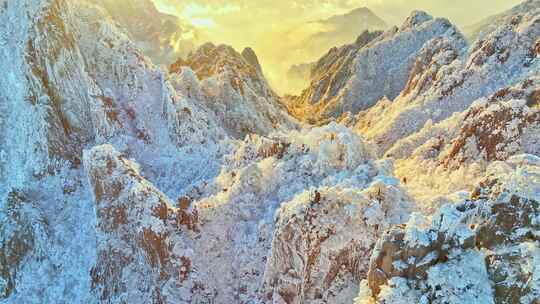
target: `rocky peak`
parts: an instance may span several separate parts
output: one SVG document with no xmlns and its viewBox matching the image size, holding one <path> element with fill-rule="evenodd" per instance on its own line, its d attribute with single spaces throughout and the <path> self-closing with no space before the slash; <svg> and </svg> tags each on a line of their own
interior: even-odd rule
<svg viewBox="0 0 540 304">
<path fill-rule="evenodd" d="M 272 89 L 264 77 L 256 55 L 252 49 L 248 48 L 241 54 L 228 45 L 215 45 L 211 43 L 205 43 L 195 52 L 191 54 L 185 59 L 180 59 L 169 68 L 174 78 L 181 74 L 194 72 L 198 79 L 191 88 L 181 85 L 184 89 L 179 91 L 182 96 L 193 96 L 193 92 L 201 92 L 199 102 L 204 104 L 215 113 L 232 137 L 243 137 L 249 133 L 267 134 L 274 130 L 292 128 L 296 123 L 286 112 L 279 97 Z"/>
<path fill-rule="evenodd" d="M 170 67 L 172 73 L 178 72 L 180 67 L 187 66 L 193 70 L 201 80 L 223 73 L 227 71 L 238 77 L 255 79 L 259 77 L 259 66 L 253 64 L 257 58 L 254 51 L 244 50 L 246 57 L 239 53 L 231 47 L 227 45 L 215 45 L 212 43 L 205 43 L 197 49 L 197 51 L 191 54 L 185 59 L 180 59 Z"/>
<path fill-rule="evenodd" d="M 136 165 L 124 157 L 110 145 L 97 146 L 84 154 L 84 165 L 95 196 L 97 224 L 98 243 L 96 264 L 91 271 L 92 287 L 100 300 L 107 302 L 126 302 L 133 298 L 146 303 L 174 303 L 173 299 L 168 298 L 163 294 L 164 285 L 171 284 L 181 285 L 189 277 L 191 270 L 190 259 L 172 249 L 181 245 L 178 235 L 184 230 L 192 229 L 197 224 L 194 215 L 188 213 L 189 204 L 177 209 L 172 202 L 149 182 L 140 176 Z"/>
<path fill-rule="evenodd" d="M 433 20 L 433 17 L 427 13 L 423 11 L 413 11 L 407 18 L 402 25 L 400 29 L 403 30 L 412 28 L 417 27 L 421 25 L 426 22 Z"/>
<path fill-rule="evenodd" d="M 391 100 L 398 96 L 405 86 L 416 58 L 426 43 L 435 38 L 448 37 L 459 35 L 459 30 L 445 19 L 434 19 L 425 13 L 415 11 L 402 28 L 395 28 L 388 30 L 382 34 L 375 32 L 364 32 L 354 44 L 332 49 L 318 62 L 317 66 L 325 67 L 318 73 L 313 73 L 310 87 L 305 90 L 301 96 L 292 100 L 290 107 L 299 116 L 306 113 L 308 119 L 317 120 L 323 120 L 332 117 L 338 117 L 347 112 L 355 114 L 372 106 L 385 95 Z"/>
<path fill-rule="evenodd" d="M 515 84 L 530 76 L 538 67 L 539 62 L 535 50 L 536 42 L 540 33 L 540 11 L 532 11 L 524 15 L 515 15 L 505 19 L 504 23 L 495 30 L 474 43 L 455 60 L 450 61 L 451 56 L 442 61 L 443 65 L 437 64 L 433 66 L 439 71 L 429 76 L 434 71 L 428 68 L 425 72 L 431 84 L 419 95 L 401 95 L 395 99 L 390 107 L 385 107 L 384 112 L 391 113 L 392 120 L 388 121 L 380 121 L 380 109 L 376 106 L 364 112 L 361 125 L 362 132 L 380 144 L 383 151 L 387 151 L 397 141 L 417 132 L 429 121 L 437 123 L 450 117 L 453 113 L 465 111 L 476 99 L 489 96 L 506 86 Z M 449 53 L 443 52 L 441 58 L 445 58 Z M 440 107 L 441 102 L 448 106 Z"/>
<path fill-rule="evenodd" d="M 259 62 L 258 58 L 253 49 L 249 47 L 245 47 L 241 54 L 243 58 L 250 64 L 255 67 L 258 71 L 262 73 L 262 69 Z"/>
</svg>

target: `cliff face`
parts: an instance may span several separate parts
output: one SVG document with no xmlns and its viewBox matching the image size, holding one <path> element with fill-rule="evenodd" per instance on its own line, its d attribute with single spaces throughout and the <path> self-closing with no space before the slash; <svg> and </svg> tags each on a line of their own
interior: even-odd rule
<svg viewBox="0 0 540 304">
<path fill-rule="evenodd" d="M 10 76 L 2 80 L 3 111 L 2 116 L 3 146 L 2 172 L 12 172 L 6 182 L 19 184 L 27 177 L 47 174 L 56 171 L 59 162 L 66 160 L 73 166 L 79 166 L 82 149 L 87 145 L 108 141 L 142 147 L 150 143 L 164 145 L 192 143 L 203 139 L 216 139 L 224 134 L 198 108 L 173 90 L 163 72 L 150 63 L 132 43 L 108 21 L 100 8 L 82 2 L 75 7 L 70 1 L 28 2 L 10 5 L 3 13 L 4 18 L 18 20 L 3 27 L 2 40 L 14 46 L 9 48 L 2 47 L 3 69 L 10 71 Z"/>
</svg>

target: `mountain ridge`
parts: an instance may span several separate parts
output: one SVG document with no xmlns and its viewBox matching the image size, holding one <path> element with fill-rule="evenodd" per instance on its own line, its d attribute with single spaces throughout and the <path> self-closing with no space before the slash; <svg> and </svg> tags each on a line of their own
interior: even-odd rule
<svg viewBox="0 0 540 304">
<path fill-rule="evenodd" d="M 5 303 L 285 303 L 289 304 L 312 303 L 535 303 L 540 293 L 540 220 L 540 7 L 528 0 L 529 10 L 511 9 L 495 29 L 471 43 L 448 21 L 416 10 L 400 26 L 384 31 L 364 31 L 353 43 L 330 49 L 312 68 L 313 81 L 301 97 L 281 98 L 269 86 L 254 50 L 207 43 L 166 69 L 156 65 L 124 25 L 93 0 L 23 0 L 0 6 L 0 69 L 7 72 L 0 80 L 0 218 L 0 302 Z"/>
</svg>

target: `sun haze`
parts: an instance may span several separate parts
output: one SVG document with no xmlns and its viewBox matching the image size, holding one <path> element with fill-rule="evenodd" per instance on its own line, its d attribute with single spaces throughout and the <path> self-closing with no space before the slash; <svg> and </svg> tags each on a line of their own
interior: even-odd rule
<svg viewBox="0 0 540 304">
<path fill-rule="evenodd" d="M 459 0 L 444 0 L 440 1 L 422 0 L 313 0 L 309 1 L 269 0 L 155 0 L 158 9 L 177 16 L 184 22 L 189 23 L 198 29 L 197 43 L 211 42 L 228 44 L 239 50 L 248 46 L 253 48 L 259 57 L 266 76 L 279 93 L 296 93 L 307 84 L 301 81 L 297 83 L 290 77 L 286 77 L 293 65 L 314 62 L 331 47 L 350 42 L 365 29 L 383 29 L 380 23 L 360 25 L 355 22 L 362 18 L 368 18 L 364 15 L 351 15 L 339 24 L 328 22 L 328 18 L 345 16 L 353 10 L 364 7 L 389 26 L 400 24 L 412 10 L 424 10 L 435 16 L 444 16 L 462 28 L 473 24 L 490 15 L 496 14 L 517 4 L 520 0 L 479 0 L 475 1 Z"/>
</svg>

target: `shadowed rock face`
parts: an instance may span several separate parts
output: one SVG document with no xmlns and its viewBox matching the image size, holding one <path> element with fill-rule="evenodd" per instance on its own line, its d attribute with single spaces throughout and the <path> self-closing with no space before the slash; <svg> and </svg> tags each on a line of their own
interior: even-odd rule
<svg viewBox="0 0 540 304">
<path fill-rule="evenodd" d="M 254 67 L 260 72 L 262 73 L 262 69 L 260 65 L 259 61 L 256 54 L 255 54 L 254 50 L 248 47 L 241 52 L 242 56 L 248 63 Z"/>
</svg>

